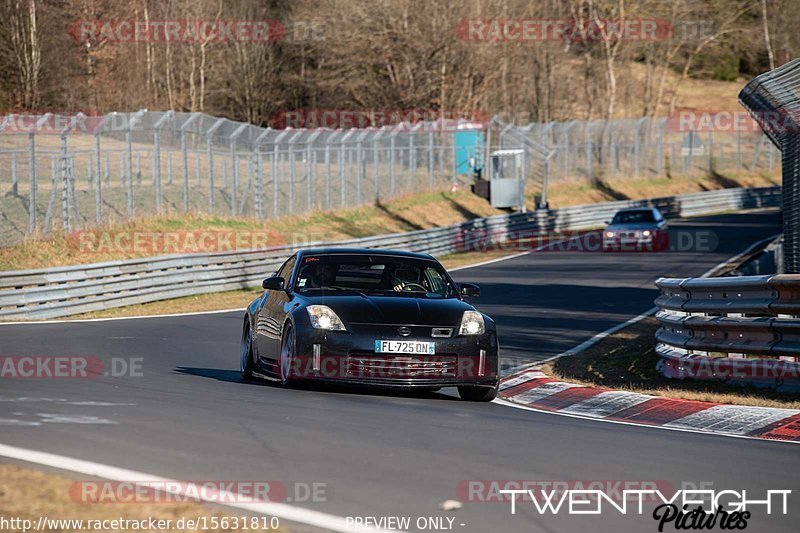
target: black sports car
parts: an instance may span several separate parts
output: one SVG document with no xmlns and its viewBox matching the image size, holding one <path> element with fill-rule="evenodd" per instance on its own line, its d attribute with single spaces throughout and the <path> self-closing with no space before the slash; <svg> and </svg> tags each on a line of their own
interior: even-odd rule
<svg viewBox="0 0 800 533">
<path fill-rule="evenodd" d="M 466 298 L 479 296 L 479 288 L 472 284 L 456 284 L 439 262 L 430 255 L 395 251 L 358 249 L 312 249 L 298 252 L 287 260 L 273 276 L 263 281 L 264 294 L 249 304 L 244 319 L 240 354 L 241 372 L 245 378 L 258 374 L 280 379 L 285 386 L 304 380 L 379 386 L 410 387 L 436 390 L 442 387 L 457 386 L 462 400 L 489 401 L 495 398 L 498 388 L 498 344 L 494 322 L 471 305 Z"/>
</svg>

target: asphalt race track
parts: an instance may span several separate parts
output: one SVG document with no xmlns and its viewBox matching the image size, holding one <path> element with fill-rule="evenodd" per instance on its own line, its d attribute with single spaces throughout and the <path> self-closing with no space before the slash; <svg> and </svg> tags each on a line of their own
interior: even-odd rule
<svg viewBox="0 0 800 533">
<path fill-rule="evenodd" d="M 344 390 L 284 390 L 268 382 L 241 382 L 237 369 L 241 313 L 89 322 L 5 325 L 0 328 L 1 355 L 89 355 L 101 358 L 142 358 L 141 377 L 74 379 L 7 379 L 0 386 L 0 443 L 68 456 L 182 480 L 279 480 L 290 486 L 295 482 L 326 482 L 325 501 L 291 503 L 340 516 L 411 516 L 450 516 L 455 531 L 658 531 L 649 506 L 642 517 L 607 510 L 600 516 L 539 515 L 530 504 L 521 503 L 513 516 L 508 502 L 469 502 L 458 486 L 466 480 L 645 480 L 680 488 L 746 489 L 752 499 L 763 499 L 766 489 L 799 489 L 800 449 L 796 445 L 614 424 L 535 412 L 500 405 L 466 403 L 449 394 L 396 395 Z M 542 359 L 572 347 L 599 332 L 650 309 L 656 294 L 652 283 L 657 276 L 698 276 L 756 241 L 780 232 L 776 213 L 756 212 L 699 218 L 670 224 L 677 229 L 714 232 L 717 242 L 712 252 L 686 251 L 648 254 L 543 252 L 456 272 L 457 280 L 479 282 L 483 295 L 477 305 L 497 320 L 504 355 L 525 360 Z M 749 522 L 750 531 L 796 531 L 798 507 L 795 493 L 787 516 L 755 510 Z M 451 498 L 464 501 L 464 508 L 443 514 L 436 505 Z M 309 531 L 309 526 L 288 524 L 290 531 Z"/>
</svg>

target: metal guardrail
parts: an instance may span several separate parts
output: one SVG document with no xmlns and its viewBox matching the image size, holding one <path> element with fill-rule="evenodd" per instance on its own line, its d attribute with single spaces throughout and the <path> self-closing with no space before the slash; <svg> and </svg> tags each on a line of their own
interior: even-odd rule
<svg viewBox="0 0 800 533">
<path fill-rule="evenodd" d="M 275 270 L 296 247 L 287 245 L 271 249 L 157 257 L 23 271 L 0 272 L 0 319 L 52 318 L 123 306 L 192 295 L 259 286 L 262 279 Z M 620 208 L 641 205 L 658 206 L 667 218 L 698 215 L 738 209 L 775 206 L 780 205 L 781 191 L 779 187 L 752 189 L 731 189 L 636 201 L 621 201 L 488 217 L 440 228 L 324 243 L 304 243 L 302 247 L 319 246 L 346 246 L 399 249 L 441 255 L 457 252 L 481 250 L 536 233 L 581 230 L 602 226 Z"/>
<path fill-rule="evenodd" d="M 678 279 L 672 278 L 661 278 L 655 281 L 662 294 L 656 301 L 659 310 L 656 316 L 661 326 L 656 335 L 657 344 L 656 351 L 661 358 L 660 369 L 667 377 L 726 381 L 761 386 L 768 386 L 783 390 L 800 390 L 800 274 L 781 275 Z"/>
</svg>

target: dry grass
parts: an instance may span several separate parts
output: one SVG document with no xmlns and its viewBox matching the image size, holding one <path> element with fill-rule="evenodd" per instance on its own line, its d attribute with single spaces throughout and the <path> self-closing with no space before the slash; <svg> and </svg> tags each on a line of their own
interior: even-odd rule
<svg viewBox="0 0 800 533">
<path fill-rule="evenodd" d="M 174 524 L 179 518 L 195 519 L 201 516 L 210 517 L 241 516 L 241 513 L 230 513 L 193 503 L 91 503 L 74 501 L 70 494 L 70 488 L 74 481 L 62 476 L 43 472 L 10 464 L 0 464 L 0 516 L 7 518 L 17 517 L 30 520 L 35 527 L 40 516 L 52 519 L 114 520 L 120 518 L 139 520 L 148 518 L 173 520 L 173 528 L 168 531 L 194 531 L 190 529 L 177 529 Z M 62 532 L 83 532 L 87 529 L 57 529 Z M 238 529 L 210 529 L 207 531 L 243 531 L 247 528 Z M 107 529 L 103 531 L 130 531 L 128 530 Z M 140 529 L 138 531 L 158 531 L 160 530 Z"/>
<path fill-rule="evenodd" d="M 749 174 L 739 174 L 729 173 L 722 175 L 685 176 L 636 178 L 606 178 L 592 184 L 585 180 L 552 184 L 548 190 L 548 201 L 552 207 L 559 207 L 624 199 L 640 199 L 693 193 L 735 187 L 759 187 L 780 185 L 782 181 L 778 172 L 772 175 L 767 173 Z"/>
<path fill-rule="evenodd" d="M 561 380 L 588 386 L 603 386 L 658 396 L 739 405 L 800 409 L 800 393 L 781 393 L 770 390 L 751 387 L 742 387 L 713 382 L 682 381 L 665 378 L 655 369 L 659 359 L 655 351 L 654 335 L 658 327 L 656 319 L 651 317 L 621 330 L 579 354 L 561 358 L 542 367 L 542 371 Z"/>
<path fill-rule="evenodd" d="M 245 236 L 260 233 L 268 245 L 336 240 L 443 226 L 471 219 L 501 213 L 481 198 L 463 190 L 454 193 L 442 191 L 420 193 L 398 198 L 390 202 L 351 209 L 325 212 L 268 220 L 193 215 L 176 217 L 141 219 L 124 224 L 92 230 L 87 233 L 56 234 L 40 239 L 31 239 L 16 246 L 0 249 L 0 270 L 12 270 L 87 263 L 161 255 L 164 251 L 145 246 L 137 249 L 123 241 L 123 246 L 110 245 L 93 248 L 84 243 L 99 243 L 101 238 L 110 238 L 112 243 L 118 234 L 123 236 L 205 231 L 216 231 L 231 235 Z M 242 240 L 245 248 L 250 241 L 246 238 Z M 217 251 L 216 249 L 192 251 Z"/>
</svg>

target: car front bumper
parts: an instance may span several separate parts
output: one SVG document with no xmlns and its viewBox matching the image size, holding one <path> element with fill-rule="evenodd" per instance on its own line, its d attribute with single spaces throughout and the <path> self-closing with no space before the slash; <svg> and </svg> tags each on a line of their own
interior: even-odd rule
<svg viewBox="0 0 800 533">
<path fill-rule="evenodd" d="M 434 326 L 406 326 L 412 331 L 409 336 L 401 336 L 396 325 L 348 324 L 348 331 L 330 331 L 314 329 L 309 326 L 297 328 L 295 353 L 292 364 L 292 375 L 295 379 L 391 387 L 433 388 L 467 385 L 496 386 L 499 380 L 499 351 L 495 331 L 488 331 L 482 335 L 467 336 L 457 335 L 457 328 L 441 328 Z M 400 354 L 375 352 L 375 340 L 421 341 L 435 343 L 435 354 Z M 450 336 L 432 336 L 434 328 L 450 330 Z"/>
</svg>

